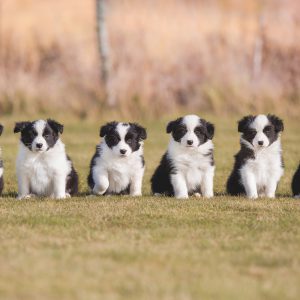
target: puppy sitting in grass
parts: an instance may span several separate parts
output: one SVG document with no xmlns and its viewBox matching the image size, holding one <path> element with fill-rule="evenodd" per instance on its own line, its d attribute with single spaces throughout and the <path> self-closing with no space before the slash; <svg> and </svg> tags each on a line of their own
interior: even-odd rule
<svg viewBox="0 0 300 300">
<path fill-rule="evenodd" d="M 32 122 L 19 122 L 15 124 L 14 133 L 21 133 L 19 152 L 17 159 L 18 196 L 18 199 L 30 198 L 32 196 L 47 197 L 51 197 L 60 199 L 68 197 L 78 192 L 78 176 L 73 166 L 71 159 L 66 155 L 65 146 L 60 139 L 59 135 L 63 133 L 63 125 L 53 120 L 50 119 L 46 120 L 40 120 Z"/>
<path fill-rule="evenodd" d="M 163 156 L 160 163 L 151 179 L 152 187 L 152 191 L 154 195 L 171 196 L 178 198 L 187 198 L 191 195 L 208 197 L 213 197 L 213 181 L 215 168 L 213 154 L 213 144 L 212 139 L 214 135 L 214 125 L 195 115 L 187 115 L 169 123 L 166 130 L 171 136 L 167 152 Z"/>
<path fill-rule="evenodd" d="M 121 195 L 142 196 L 142 183 L 145 167 L 143 152 L 143 141 L 147 138 L 146 129 L 135 123 L 128 123 L 110 122 L 100 128 L 100 135 L 103 139 L 96 148 L 96 152 L 93 157 L 90 164 L 90 172 L 88 178 L 88 184 L 92 192 L 97 195 Z"/>
<path fill-rule="evenodd" d="M 238 130 L 241 134 L 240 141 L 241 146 L 240 150 L 235 156 L 235 163 L 231 174 L 227 182 L 227 192 L 231 195 L 245 195 L 249 198 L 257 198 L 260 196 L 265 197 L 274 198 L 277 186 L 280 179 L 283 174 L 283 165 L 281 143 L 280 139 L 281 133 L 284 129 L 283 121 L 276 116 L 268 115 L 246 116 L 238 122 Z"/>
</svg>

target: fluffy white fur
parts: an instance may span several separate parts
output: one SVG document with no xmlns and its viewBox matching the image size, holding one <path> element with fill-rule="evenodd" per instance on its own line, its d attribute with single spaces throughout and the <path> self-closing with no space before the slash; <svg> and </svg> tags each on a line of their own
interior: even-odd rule
<svg viewBox="0 0 300 300">
<path fill-rule="evenodd" d="M 270 145 L 268 137 L 263 132 L 264 127 L 268 124 L 268 118 L 264 115 L 259 115 L 252 124 L 251 127 L 257 131 L 257 133 L 253 141 L 253 145 L 241 137 L 241 142 L 250 149 L 254 151 L 255 159 L 248 160 L 240 170 L 242 182 L 246 191 L 247 197 L 257 199 L 260 196 L 265 196 L 270 198 L 274 198 L 278 182 L 283 174 L 281 155 L 282 150 L 281 148 L 280 135 L 277 140 Z M 263 146 L 258 145 L 258 141 L 262 141 L 264 142 Z"/>
<path fill-rule="evenodd" d="M 64 145 L 59 138 L 55 145 L 47 151 L 34 152 L 29 150 L 22 142 L 20 142 L 19 151 L 16 164 L 17 168 L 18 188 L 18 199 L 29 198 L 34 195 L 41 196 L 47 196 L 61 199 L 71 196 L 66 193 L 66 179 L 71 170 L 71 162 L 67 160 Z M 38 135 L 32 144 L 33 150 L 37 143 L 43 143 L 43 147 L 47 147 L 47 144 L 42 135 L 43 129 L 45 125 L 45 121 L 39 120 L 35 125 Z"/>
<path fill-rule="evenodd" d="M 141 157 L 143 154 L 143 141 L 140 142 L 140 148 L 136 151 L 133 152 L 129 145 L 125 141 L 125 137 L 129 127 L 122 123 L 119 123 L 116 129 L 120 136 L 120 142 L 115 146 L 112 149 L 108 147 L 104 139 L 98 146 L 98 150 L 101 155 L 95 159 L 95 164 L 93 167 L 92 172 L 95 185 L 93 189 L 93 194 L 102 195 L 106 193 L 119 193 L 130 186 L 129 194 L 132 196 L 142 196 L 142 182 L 145 168 L 141 162 Z M 120 156 L 120 149 L 126 149 L 126 155 Z"/>
<path fill-rule="evenodd" d="M 213 182 L 215 166 L 211 164 L 211 157 L 207 155 L 214 149 L 212 140 L 207 140 L 207 142 L 199 146 L 198 146 L 198 138 L 194 131 L 195 127 L 199 124 L 199 117 L 195 115 L 188 115 L 183 118 L 183 122 L 187 128 L 187 132 L 179 143 L 175 141 L 172 136 L 168 147 L 167 155 L 170 160 L 172 160 L 172 165 L 177 169 L 177 174 L 171 176 L 171 182 L 174 189 L 175 198 L 188 198 L 189 191 L 195 190 L 200 184 L 202 196 L 207 197 L 213 197 Z M 187 147 L 187 140 L 193 140 L 193 146 Z M 195 196 L 200 196 L 197 192 Z"/>
</svg>

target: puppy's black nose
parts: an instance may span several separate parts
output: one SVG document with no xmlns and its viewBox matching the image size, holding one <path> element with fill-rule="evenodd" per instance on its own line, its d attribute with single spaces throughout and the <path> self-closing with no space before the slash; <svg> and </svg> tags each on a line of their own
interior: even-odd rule
<svg viewBox="0 0 300 300">
<path fill-rule="evenodd" d="M 193 140 L 187 140 L 187 144 L 190 145 L 194 144 L 193 143 Z"/>
<path fill-rule="evenodd" d="M 264 143 L 263 141 L 258 141 L 258 143 L 261 147 Z"/>
<path fill-rule="evenodd" d="M 121 149 L 120 152 L 122 154 L 124 154 L 128 151 L 125 149 Z"/>
<path fill-rule="evenodd" d="M 40 149 L 41 147 L 42 149 L 43 145 L 42 143 L 38 143 L 37 142 L 36 147 Z"/>
</svg>

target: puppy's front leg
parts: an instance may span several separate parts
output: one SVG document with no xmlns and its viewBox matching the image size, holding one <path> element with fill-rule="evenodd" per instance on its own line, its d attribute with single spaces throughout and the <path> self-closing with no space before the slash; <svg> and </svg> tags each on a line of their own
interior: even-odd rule
<svg viewBox="0 0 300 300">
<path fill-rule="evenodd" d="M 130 185 L 130 195 L 133 196 L 141 196 L 142 194 L 142 183 L 144 171 L 143 169 L 142 171 L 138 172 L 132 176 L 131 182 Z"/>
<path fill-rule="evenodd" d="M 258 194 L 257 189 L 255 176 L 250 170 L 244 169 L 245 170 L 241 170 L 241 174 L 242 182 L 244 186 L 246 193 L 247 197 L 250 198 L 254 199 L 258 198 Z"/>
<path fill-rule="evenodd" d="M 212 167 L 210 168 L 204 172 L 201 184 L 200 183 L 201 188 L 201 192 L 203 197 L 205 197 L 210 198 L 214 196 L 213 189 L 214 168 L 214 167 Z"/>
<path fill-rule="evenodd" d="M 272 178 L 271 178 L 267 184 L 265 188 L 265 193 L 266 197 L 271 198 L 275 198 L 275 195 L 277 187 L 277 181 Z"/>
<path fill-rule="evenodd" d="M 66 176 L 62 174 L 56 174 L 54 180 L 54 198 L 58 199 L 62 199 L 66 198 Z"/>
<path fill-rule="evenodd" d="M 171 177 L 171 183 L 173 187 L 175 197 L 180 199 L 184 199 L 188 198 L 188 192 L 186 183 L 184 178 L 182 174 L 178 173 L 176 174 L 172 174 Z"/>
<path fill-rule="evenodd" d="M 103 195 L 107 190 L 109 186 L 109 184 L 108 175 L 106 171 L 101 169 L 102 170 L 95 170 L 93 173 L 94 184 L 93 193 L 97 195 Z"/>
<path fill-rule="evenodd" d="M 18 174 L 18 197 L 16 197 L 20 200 L 26 198 L 30 198 L 30 184 L 29 177 L 23 172 L 19 171 Z"/>
</svg>

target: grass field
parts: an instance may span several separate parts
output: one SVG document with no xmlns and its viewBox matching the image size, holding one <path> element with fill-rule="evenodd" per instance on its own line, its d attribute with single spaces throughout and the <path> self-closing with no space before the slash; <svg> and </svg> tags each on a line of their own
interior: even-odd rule
<svg viewBox="0 0 300 300">
<path fill-rule="evenodd" d="M 215 148 L 216 165 L 215 190 L 217 195 L 213 200 L 191 199 L 183 201 L 164 198 L 154 198 L 150 196 L 149 179 L 167 145 L 168 137 L 164 130 L 167 119 L 143 123 L 148 129 L 148 139 L 145 143 L 145 155 L 147 167 L 144 183 L 144 198 L 116 197 L 80 197 L 59 201 L 45 199 L 17 201 L 11 196 L 16 194 L 15 164 L 18 136 L 12 134 L 13 123 L 11 119 L 1 119 L 6 131 L 0 139 L 5 163 L 5 191 L 0 203 L 0 299 L 211 299 L 300 299 L 300 202 L 290 198 L 290 182 L 300 158 L 299 148 L 300 140 L 298 122 L 292 120 L 286 121 L 282 139 L 286 169 L 278 191 L 280 197 L 275 200 L 262 199 L 255 201 L 224 196 L 224 185 L 233 162 L 233 155 L 238 149 L 238 136 L 236 128 L 236 118 L 220 119 L 208 117 L 216 125 Z M 65 123 L 63 139 L 80 175 L 80 188 L 83 193 L 87 192 L 86 178 L 89 162 L 98 139 L 98 129 L 103 120 L 98 122 L 91 120 L 82 121 L 70 120 Z"/>
</svg>

